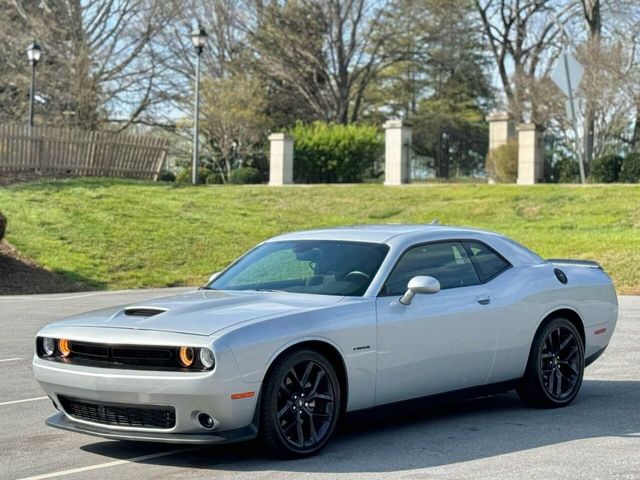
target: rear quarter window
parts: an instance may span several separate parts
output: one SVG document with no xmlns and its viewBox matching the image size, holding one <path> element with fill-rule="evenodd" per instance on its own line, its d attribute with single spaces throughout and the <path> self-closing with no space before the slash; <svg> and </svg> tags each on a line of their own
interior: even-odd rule
<svg viewBox="0 0 640 480">
<path fill-rule="evenodd" d="M 511 266 L 504 258 L 495 251 L 483 243 L 471 241 L 465 241 L 464 245 L 473 264 L 477 272 L 481 282 L 485 282 L 500 274 Z"/>
</svg>

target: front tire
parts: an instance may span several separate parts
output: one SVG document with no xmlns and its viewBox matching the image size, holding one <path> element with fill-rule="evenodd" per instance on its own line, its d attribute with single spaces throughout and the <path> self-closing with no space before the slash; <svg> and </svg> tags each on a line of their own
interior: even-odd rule
<svg viewBox="0 0 640 480">
<path fill-rule="evenodd" d="M 291 458 L 299 458 L 314 455 L 326 445 L 334 430 L 338 419 L 341 403 L 341 391 L 339 382 L 333 366 L 325 357 L 314 351 L 308 350 L 299 350 L 286 354 L 277 360 L 267 375 L 261 397 L 260 414 L 260 435 L 262 443 L 273 453 L 280 457 Z"/>
<path fill-rule="evenodd" d="M 556 408 L 566 406 L 574 400 L 578 393 L 582 383 L 584 371 L 584 347 L 582 339 L 576 327 L 567 319 L 559 317 L 552 320 L 541 328 L 534 338 L 525 373 L 516 390 L 520 397 L 527 403 L 534 406 L 544 408 Z"/>
</svg>

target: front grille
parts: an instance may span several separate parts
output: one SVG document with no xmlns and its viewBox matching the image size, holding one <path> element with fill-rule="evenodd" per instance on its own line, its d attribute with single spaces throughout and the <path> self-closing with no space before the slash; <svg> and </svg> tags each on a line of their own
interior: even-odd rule
<svg viewBox="0 0 640 480">
<path fill-rule="evenodd" d="M 174 407 L 158 406 L 145 406 L 97 402 L 58 395 L 58 399 L 66 413 L 74 418 L 100 424 L 145 428 L 169 429 L 175 427 L 175 411 Z"/>
<path fill-rule="evenodd" d="M 204 367 L 199 359 L 199 348 L 194 348 L 195 358 L 194 364 L 187 368 L 182 365 L 179 360 L 179 347 L 171 346 L 116 345 L 69 340 L 70 354 L 64 358 L 58 355 L 48 356 L 44 354 L 42 343 L 42 337 L 38 337 L 36 344 L 36 350 L 39 357 L 48 360 L 68 364 L 88 366 L 92 367 L 168 371 L 197 372 L 210 370 Z"/>
<path fill-rule="evenodd" d="M 133 368 L 170 370 L 182 369 L 177 357 L 177 347 L 125 346 L 99 344 L 83 342 L 71 341 L 71 355 L 67 358 L 61 359 L 66 362 L 81 365 L 116 368 Z"/>
<path fill-rule="evenodd" d="M 85 359 L 97 361 L 103 361 L 114 364 L 146 366 L 164 366 L 175 367 L 180 365 L 177 362 L 176 347 L 157 347 L 135 346 L 120 346 L 70 341 L 72 358 L 79 359 Z"/>
<path fill-rule="evenodd" d="M 105 359 L 109 357 L 109 350 L 107 346 L 103 345 L 82 343 L 74 342 L 71 347 L 74 354 L 81 356 L 92 358 L 101 358 Z"/>
</svg>

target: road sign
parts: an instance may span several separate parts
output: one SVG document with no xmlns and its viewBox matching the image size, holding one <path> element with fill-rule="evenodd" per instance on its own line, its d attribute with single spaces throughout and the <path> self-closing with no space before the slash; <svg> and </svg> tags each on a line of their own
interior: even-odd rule
<svg viewBox="0 0 640 480">
<path fill-rule="evenodd" d="M 584 73 L 584 68 L 570 52 L 564 52 L 553 71 L 551 75 L 552 80 L 568 98 L 574 95 L 578 87 Z"/>
<path fill-rule="evenodd" d="M 580 173 L 581 183 L 585 184 L 585 172 L 583 156 L 578 146 L 580 137 L 579 133 L 577 115 L 576 115 L 579 105 L 575 94 L 584 73 L 584 69 L 581 65 L 570 52 L 564 51 L 560 59 L 551 75 L 552 80 L 568 98 L 566 104 L 567 112 L 567 116 L 573 126 Z"/>
</svg>

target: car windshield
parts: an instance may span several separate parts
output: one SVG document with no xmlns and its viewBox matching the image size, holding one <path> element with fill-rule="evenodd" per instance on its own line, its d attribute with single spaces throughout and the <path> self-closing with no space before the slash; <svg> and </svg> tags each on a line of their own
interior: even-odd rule
<svg viewBox="0 0 640 480">
<path fill-rule="evenodd" d="M 353 296 L 362 296 L 365 292 L 379 268 L 388 250 L 388 246 L 383 244 L 337 241 L 321 241 L 302 240 L 296 241 L 268 242 L 257 247 L 249 252 L 204 288 L 219 290 L 241 290 L 280 291 L 311 294 Z"/>
</svg>

